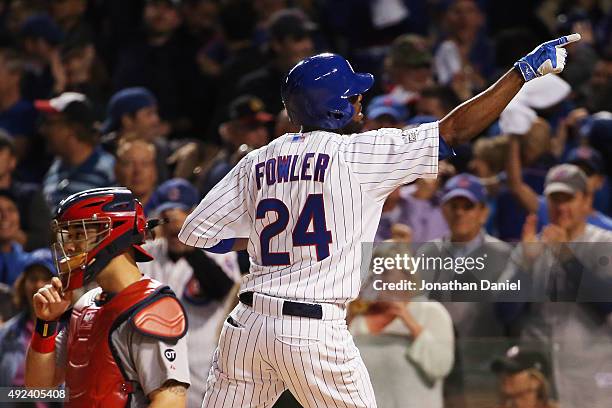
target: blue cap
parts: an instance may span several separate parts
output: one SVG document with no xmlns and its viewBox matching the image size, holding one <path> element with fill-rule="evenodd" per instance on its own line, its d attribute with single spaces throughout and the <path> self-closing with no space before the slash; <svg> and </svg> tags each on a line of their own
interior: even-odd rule
<svg viewBox="0 0 612 408">
<path fill-rule="evenodd" d="M 155 190 L 146 206 L 148 212 L 156 216 L 165 210 L 172 209 L 190 210 L 198 204 L 199 200 L 199 194 L 196 188 L 185 179 L 177 178 L 173 178 L 163 183 Z"/>
<path fill-rule="evenodd" d="M 31 267 L 36 265 L 41 266 L 47 269 L 53 276 L 57 276 L 57 272 L 56 268 L 51 252 L 48 248 L 42 248 L 33 251 L 29 255 L 27 260 L 24 265 L 24 271 Z"/>
<path fill-rule="evenodd" d="M 444 203 L 455 197 L 464 197 L 475 203 L 484 203 L 486 199 L 486 192 L 485 188 L 477 176 L 465 173 L 463 173 L 453 177 L 447 181 L 444 190 L 444 194 L 442 198 L 442 203 Z"/>
<path fill-rule="evenodd" d="M 573 164 L 584 164 L 592 169 L 594 173 L 600 174 L 604 172 L 604 164 L 603 159 L 600 153 L 596 150 L 590 147 L 586 146 L 582 146 L 571 150 L 568 154 L 567 158 L 567 162 Z"/>
<path fill-rule="evenodd" d="M 64 38 L 64 35 L 62 31 L 52 18 L 46 14 L 35 14 L 25 20 L 21 27 L 20 32 L 21 36 L 27 38 L 42 38 L 52 45 L 56 45 L 62 42 Z"/>
<path fill-rule="evenodd" d="M 408 113 L 406 106 L 393 99 L 390 95 L 381 95 L 372 99 L 366 111 L 366 117 L 370 119 L 375 119 L 383 115 L 389 115 L 399 122 L 405 122 Z"/>
<path fill-rule="evenodd" d="M 116 130 L 120 127 L 122 116 L 126 114 L 133 114 L 144 108 L 157 105 L 157 101 L 154 95 L 147 89 L 143 87 L 131 87 L 120 90 L 113 95 L 110 100 L 107 109 L 107 119 L 103 124 L 101 130 L 103 134 Z"/>
<path fill-rule="evenodd" d="M 610 147 L 612 144 L 612 125 L 612 115 L 607 114 L 606 116 L 605 116 L 599 114 L 589 117 L 590 120 L 585 120 L 579 131 L 583 137 L 586 137 L 590 145 L 594 146 L 602 151 L 610 151 Z"/>
</svg>

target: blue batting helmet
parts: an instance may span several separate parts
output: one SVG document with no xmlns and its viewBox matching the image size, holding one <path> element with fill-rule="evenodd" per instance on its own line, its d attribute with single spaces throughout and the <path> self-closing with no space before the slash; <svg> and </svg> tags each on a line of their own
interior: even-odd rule
<svg viewBox="0 0 612 408">
<path fill-rule="evenodd" d="M 366 73 L 355 73 L 349 62 L 340 55 L 328 53 L 324 53 L 307 58 L 298 63 L 287 75 L 281 89 L 283 103 L 292 122 L 299 125 L 318 127 L 325 129 L 338 129 L 347 125 L 351 120 L 355 111 L 348 98 L 366 92 L 373 84 L 374 80 L 373 75 Z"/>
</svg>

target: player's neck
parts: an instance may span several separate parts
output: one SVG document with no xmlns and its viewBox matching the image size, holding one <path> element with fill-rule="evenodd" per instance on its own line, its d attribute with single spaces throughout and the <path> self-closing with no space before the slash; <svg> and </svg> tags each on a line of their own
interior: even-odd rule
<svg viewBox="0 0 612 408">
<path fill-rule="evenodd" d="M 132 256 L 127 254 L 123 254 L 114 258 L 96 277 L 97 282 L 104 292 L 113 293 L 117 293 L 141 279 L 142 275 L 135 262 Z"/>
</svg>

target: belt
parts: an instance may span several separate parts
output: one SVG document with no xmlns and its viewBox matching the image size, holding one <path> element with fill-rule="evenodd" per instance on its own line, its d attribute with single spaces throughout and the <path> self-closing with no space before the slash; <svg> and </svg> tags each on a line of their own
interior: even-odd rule
<svg viewBox="0 0 612 408">
<path fill-rule="evenodd" d="M 283 315 L 302 317 L 317 319 L 323 319 L 323 309 L 321 305 L 304 303 L 286 300 L 283 302 L 282 311 Z M 239 295 L 239 301 L 251 308 L 253 305 L 253 292 L 244 292 Z"/>
</svg>

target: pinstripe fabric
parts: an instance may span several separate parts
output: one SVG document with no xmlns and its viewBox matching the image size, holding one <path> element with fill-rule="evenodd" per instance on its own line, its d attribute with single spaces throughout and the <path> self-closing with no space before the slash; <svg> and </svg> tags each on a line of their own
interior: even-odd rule
<svg viewBox="0 0 612 408">
<path fill-rule="evenodd" d="M 245 277 L 241 289 L 267 294 L 271 296 L 312 302 L 345 303 L 356 296 L 360 287 L 359 268 L 361 257 L 361 242 L 373 242 L 385 197 L 398 186 L 420 178 L 435 178 L 437 174 L 438 156 L 438 123 L 434 121 L 409 130 L 385 129 L 349 136 L 319 131 L 302 134 L 287 134 L 246 156 L 218 185 L 214 187 L 187 219 L 179 235 L 180 240 L 190 246 L 210 247 L 227 238 L 249 238 L 248 251 L 251 257 L 251 273 Z M 323 194 L 325 226 L 330 231 L 329 256 L 319 261 L 315 246 L 293 246 L 292 234 L 307 198 L 313 194 Z M 279 199 L 290 210 L 286 228 L 269 240 L 269 252 L 289 253 L 289 265 L 266 265 L 262 262 L 261 235 L 264 229 L 278 219 L 274 211 L 267 211 L 264 218 L 256 219 L 255 214 L 258 203 L 267 198 Z M 266 173 L 267 163 L 287 157 L 295 158 L 295 174 L 301 176 L 305 165 L 307 175 L 314 178 L 316 163 L 321 154 L 329 156 L 322 182 L 302 179 L 288 182 L 271 181 L 257 172 L 257 166 L 266 163 L 266 167 L 259 167 L 261 172 Z M 276 180 L 282 178 L 272 171 Z"/>
<path fill-rule="evenodd" d="M 207 383 L 206 393 L 202 408 L 259 408 L 272 407 L 284 389 L 289 389 L 304 408 L 331 407 L 355 408 L 360 407 L 375 408 L 376 404 L 368 373 L 347 329 L 344 319 L 321 320 L 295 317 L 278 317 L 275 303 L 264 299 L 262 309 L 268 308 L 269 313 L 259 313 L 240 303 L 230 315 L 239 326 L 238 328 L 225 321 Z"/>
<path fill-rule="evenodd" d="M 368 374 L 344 322 L 345 303 L 357 296 L 360 285 L 361 243 L 373 241 L 385 198 L 398 186 L 420 178 L 435 178 L 438 170 L 438 122 L 433 122 L 411 130 L 385 129 L 349 136 L 320 131 L 298 134 L 288 134 L 249 154 L 220 182 L 214 187 L 187 219 L 178 238 L 187 245 L 209 248 L 228 238 L 248 238 L 248 249 L 251 259 L 250 274 L 243 278 L 240 292 L 255 291 L 252 308 L 239 304 L 224 324 L 207 383 L 203 408 L 271 407 L 282 391 L 288 388 L 304 407 L 377 407 Z M 322 304 L 323 320 L 282 316 L 282 306 L 285 299 Z M 314 195 L 319 207 L 309 216 L 306 233 L 296 239 L 296 229 L 304 228 L 303 211 Z M 310 245 L 312 236 L 317 236 L 316 245 Z M 269 206 L 260 211 L 262 202 Z"/>
</svg>

